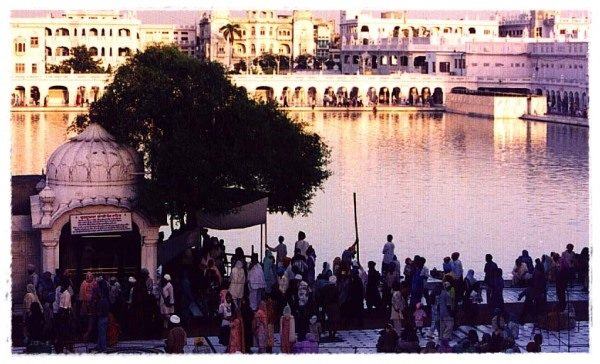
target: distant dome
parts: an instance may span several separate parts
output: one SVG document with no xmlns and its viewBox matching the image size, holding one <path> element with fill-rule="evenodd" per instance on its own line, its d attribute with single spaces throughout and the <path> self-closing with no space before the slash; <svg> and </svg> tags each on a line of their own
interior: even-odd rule
<svg viewBox="0 0 600 364">
<path fill-rule="evenodd" d="M 56 149 L 47 161 L 47 186 L 76 186 L 83 187 L 132 185 L 136 183 L 136 174 L 143 171 L 138 153 L 132 148 L 117 144 L 114 137 L 98 124 L 92 123 L 84 131 Z"/>
</svg>

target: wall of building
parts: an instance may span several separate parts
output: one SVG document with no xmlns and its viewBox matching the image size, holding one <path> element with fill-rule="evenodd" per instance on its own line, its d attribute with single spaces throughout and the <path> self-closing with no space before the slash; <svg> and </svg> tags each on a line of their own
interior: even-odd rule
<svg viewBox="0 0 600 364">
<path fill-rule="evenodd" d="M 546 99 L 542 96 L 535 96 L 531 97 L 523 96 L 488 96 L 468 94 L 462 94 L 450 93 L 446 98 L 446 110 L 450 112 L 464 114 L 493 118 L 518 118 L 526 114 L 542 115 L 546 114 Z"/>
<path fill-rule="evenodd" d="M 31 215 L 13 215 L 11 219 L 11 253 L 12 257 L 11 270 L 11 291 L 14 302 L 21 302 L 26 292 L 27 270 L 27 266 L 31 264 L 36 267 L 41 267 L 41 262 L 40 247 L 41 241 L 40 232 L 31 227 Z M 42 272 L 36 272 L 41 275 Z"/>
</svg>

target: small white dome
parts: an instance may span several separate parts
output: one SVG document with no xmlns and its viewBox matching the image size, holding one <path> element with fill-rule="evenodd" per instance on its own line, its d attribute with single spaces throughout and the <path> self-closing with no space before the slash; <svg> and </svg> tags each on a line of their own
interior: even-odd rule
<svg viewBox="0 0 600 364">
<path fill-rule="evenodd" d="M 143 169 L 138 153 L 132 148 L 116 143 L 114 137 L 98 124 L 92 123 L 81 133 L 59 147 L 54 151 L 48 160 L 46 177 L 48 186 L 70 186 L 89 187 L 134 185 L 136 181 L 136 174 L 141 173 Z"/>
</svg>

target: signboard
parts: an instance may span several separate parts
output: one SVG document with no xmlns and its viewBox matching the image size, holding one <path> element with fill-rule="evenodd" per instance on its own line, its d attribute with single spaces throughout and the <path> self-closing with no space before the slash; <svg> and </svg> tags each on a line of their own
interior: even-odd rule
<svg viewBox="0 0 600 364">
<path fill-rule="evenodd" d="M 71 234 L 74 235 L 100 233 L 117 232 L 132 231 L 132 221 L 130 212 L 114 212 L 112 213 L 102 213 L 90 214 L 72 215 L 70 216 L 71 228 Z"/>
</svg>

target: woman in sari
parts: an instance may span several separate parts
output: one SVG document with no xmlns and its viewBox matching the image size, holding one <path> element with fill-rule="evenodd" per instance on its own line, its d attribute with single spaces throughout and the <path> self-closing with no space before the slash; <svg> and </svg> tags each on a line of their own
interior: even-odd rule
<svg viewBox="0 0 600 364">
<path fill-rule="evenodd" d="M 281 353 L 291 353 L 293 345 L 296 340 L 295 325 L 295 320 L 291 313 L 291 309 L 289 305 L 286 305 L 283 311 L 283 315 L 280 319 L 280 333 L 281 349 Z"/>
<path fill-rule="evenodd" d="M 230 330 L 229 341 L 227 349 L 228 353 L 245 353 L 244 327 L 241 311 L 240 309 L 236 309 L 233 317 L 230 324 Z"/>
<path fill-rule="evenodd" d="M 266 311 L 267 309 L 265 301 L 261 301 L 257 310 L 254 315 L 253 322 L 253 328 L 255 345 L 258 349 L 258 353 L 266 353 L 267 333 L 267 326 L 268 324 L 267 319 L 267 315 Z"/>
</svg>

